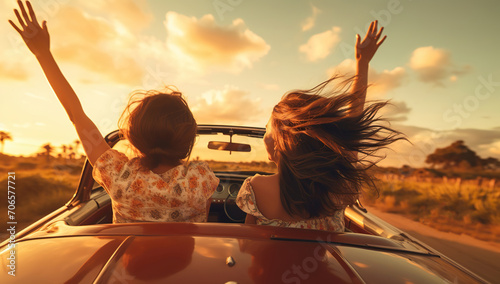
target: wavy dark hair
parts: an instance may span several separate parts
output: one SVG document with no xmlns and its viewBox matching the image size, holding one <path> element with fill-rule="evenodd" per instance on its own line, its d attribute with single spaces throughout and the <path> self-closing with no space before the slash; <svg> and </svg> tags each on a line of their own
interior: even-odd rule
<svg viewBox="0 0 500 284">
<path fill-rule="evenodd" d="M 161 164 L 177 165 L 183 160 L 189 158 L 191 152 L 195 141 L 197 125 L 192 113 L 181 93 L 168 86 L 164 92 L 154 90 L 146 91 L 137 91 L 132 94 L 130 101 L 127 107 L 120 118 L 119 123 L 120 132 L 132 145 L 137 151 L 141 159 L 141 162 L 146 168 L 153 169 Z"/>
<path fill-rule="evenodd" d="M 308 90 L 295 90 L 287 93 L 273 109 L 271 122 L 273 129 L 272 133 L 275 145 L 275 155 L 278 166 L 281 202 L 288 215 L 307 219 L 326 216 L 355 203 L 365 184 L 376 190 L 374 178 L 366 171 L 383 158 L 375 153 L 398 140 L 406 140 L 403 134 L 390 128 L 387 122 L 376 114 L 389 102 L 368 102 L 362 111 L 355 112 L 354 108 L 359 104 L 358 98 L 363 90 L 352 94 L 349 90 L 354 78 L 344 80 L 337 84 L 332 84 L 339 77 L 334 77 Z"/>
</svg>

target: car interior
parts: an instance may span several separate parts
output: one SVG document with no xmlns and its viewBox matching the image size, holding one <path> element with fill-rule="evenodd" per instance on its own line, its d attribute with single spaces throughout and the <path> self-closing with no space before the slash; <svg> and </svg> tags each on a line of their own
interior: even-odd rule
<svg viewBox="0 0 500 284">
<path fill-rule="evenodd" d="M 244 223 L 246 215 L 236 204 L 235 201 L 238 191 L 248 174 L 239 174 L 219 172 L 215 174 L 219 177 L 220 181 L 217 189 L 212 196 L 210 211 L 207 222 L 226 223 Z M 112 216 L 111 199 L 103 187 L 97 184 L 91 193 L 90 199 L 66 216 L 64 220 L 69 226 L 78 226 L 100 224 L 112 224 Z M 351 232 L 388 237 L 395 240 L 400 239 L 399 232 L 394 231 L 390 228 L 382 227 L 377 223 L 366 220 L 360 212 L 367 211 L 359 203 L 346 208 L 345 221 L 345 226 L 346 232 Z"/>
<path fill-rule="evenodd" d="M 104 188 L 95 182 L 92 177 L 92 167 L 87 161 L 82 176 L 80 186 L 71 203 L 76 201 L 79 205 L 64 217 L 64 221 L 71 226 L 77 226 L 97 224 L 112 224 L 112 215 L 111 200 Z M 246 214 L 236 205 L 235 200 L 238 192 L 245 179 L 256 174 L 273 174 L 270 172 L 240 168 L 238 170 L 226 169 L 228 162 L 221 162 L 224 166 L 217 169 L 213 169 L 220 182 L 212 196 L 209 214 L 207 222 L 230 223 L 244 223 Z M 251 153 L 260 146 L 262 151 L 262 138 L 265 132 L 264 128 L 251 128 L 251 130 L 244 128 L 223 127 L 201 126 L 198 131 L 199 134 L 222 134 L 222 139 L 227 141 L 205 141 L 200 138 L 197 144 L 203 147 L 203 151 L 197 151 L 193 150 L 195 156 L 206 151 L 212 151 L 218 154 L 223 153 L 225 159 L 239 159 L 236 155 L 242 153 Z M 379 235 L 395 239 L 398 238 L 399 233 L 388 228 L 382 227 L 378 224 L 365 219 L 361 213 L 367 210 L 359 203 L 346 208 L 345 221 L 346 231 L 374 235 Z M 116 131 L 109 134 L 106 138 L 113 147 L 126 153 L 131 150 L 124 145 L 119 133 Z M 252 138 L 261 144 L 243 143 L 236 141 L 237 136 L 244 136 L 247 142 Z M 255 154 L 250 158 L 255 159 Z M 86 200 L 83 202 L 77 200 Z"/>
<path fill-rule="evenodd" d="M 207 222 L 234 223 L 244 223 L 246 214 L 234 203 L 239 189 L 247 176 L 243 175 L 229 175 L 226 173 L 217 173 L 220 182 L 216 190 L 212 196 L 210 211 Z M 112 223 L 112 216 L 111 199 L 102 186 L 96 184 L 96 186 L 92 191 L 90 199 L 87 203 L 64 220 L 70 225 L 78 225 L 103 224 Z"/>
</svg>

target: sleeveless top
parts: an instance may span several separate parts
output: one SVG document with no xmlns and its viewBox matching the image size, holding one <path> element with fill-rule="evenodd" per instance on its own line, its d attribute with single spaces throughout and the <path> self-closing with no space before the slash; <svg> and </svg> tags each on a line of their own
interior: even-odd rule
<svg viewBox="0 0 500 284">
<path fill-rule="evenodd" d="M 250 182 L 251 176 L 244 181 L 236 199 L 236 203 L 242 211 L 254 216 L 258 225 L 269 225 L 274 226 L 298 228 L 322 230 L 334 232 L 344 232 L 345 228 L 344 217 L 344 210 L 338 210 L 333 215 L 320 218 L 295 221 L 287 221 L 276 219 L 268 219 L 259 211 L 252 186 Z"/>
</svg>

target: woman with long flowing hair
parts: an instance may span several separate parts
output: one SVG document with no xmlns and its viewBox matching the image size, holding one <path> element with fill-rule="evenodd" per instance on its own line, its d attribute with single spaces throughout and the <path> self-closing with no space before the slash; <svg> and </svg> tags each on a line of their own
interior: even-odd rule
<svg viewBox="0 0 500 284">
<path fill-rule="evenodd" d="M 326 230 L 337 232 L 344 232 L 344 208 L 356 202 L 364 185 L 374 186 L 372 177 L 366 171 L 377 162 L 372 160 L 377 151 L 400 139 L 404 139 L 398 132 L 388 127 L 376 113 L 388 102 L 376 102 L 365 105 L 368 76 L 368 64 L 386 37 L 382 37 L 383 28 L 378 29 L 376 20 L 370 26 L 363 41 L 357 34 L 355 50 L 356 62 L 356 74 L 353 78 L 344 80 L 334 77 L 308 90 L 296 90 L 288 92 L 274 108 L 267 126 L 264 141 L 269 157 L 278 166 L 278 173 L 270 176 L 256 175 L 247 179 L 242 185 L 236 201 L 239 207 L 247 214 L 246 223 Z"/>
</svg>

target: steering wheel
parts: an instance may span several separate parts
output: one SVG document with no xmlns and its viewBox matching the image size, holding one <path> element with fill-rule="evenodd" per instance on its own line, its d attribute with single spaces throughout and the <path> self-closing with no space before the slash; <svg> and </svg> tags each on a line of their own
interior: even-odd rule
<svg viewBox="0 0 500 284">
<path fill-rule="evenodd" d="M 238 219 L 234 218 L 231 215 L 228 211 L 228 202 L 232 196 L 233 201 L 234 200 L 237 198 L 228 193 L 228 195 L 225 200 L 224 203 L 223 208 L 224 206 L 224 211 L 226 215 L 231 221 L 235 222 L 240 223 L 245 221 L 245 214 L 244 217 L 242 219 Z M 237 206 L 238 210 L 240 209 Z"/>
</svg>

